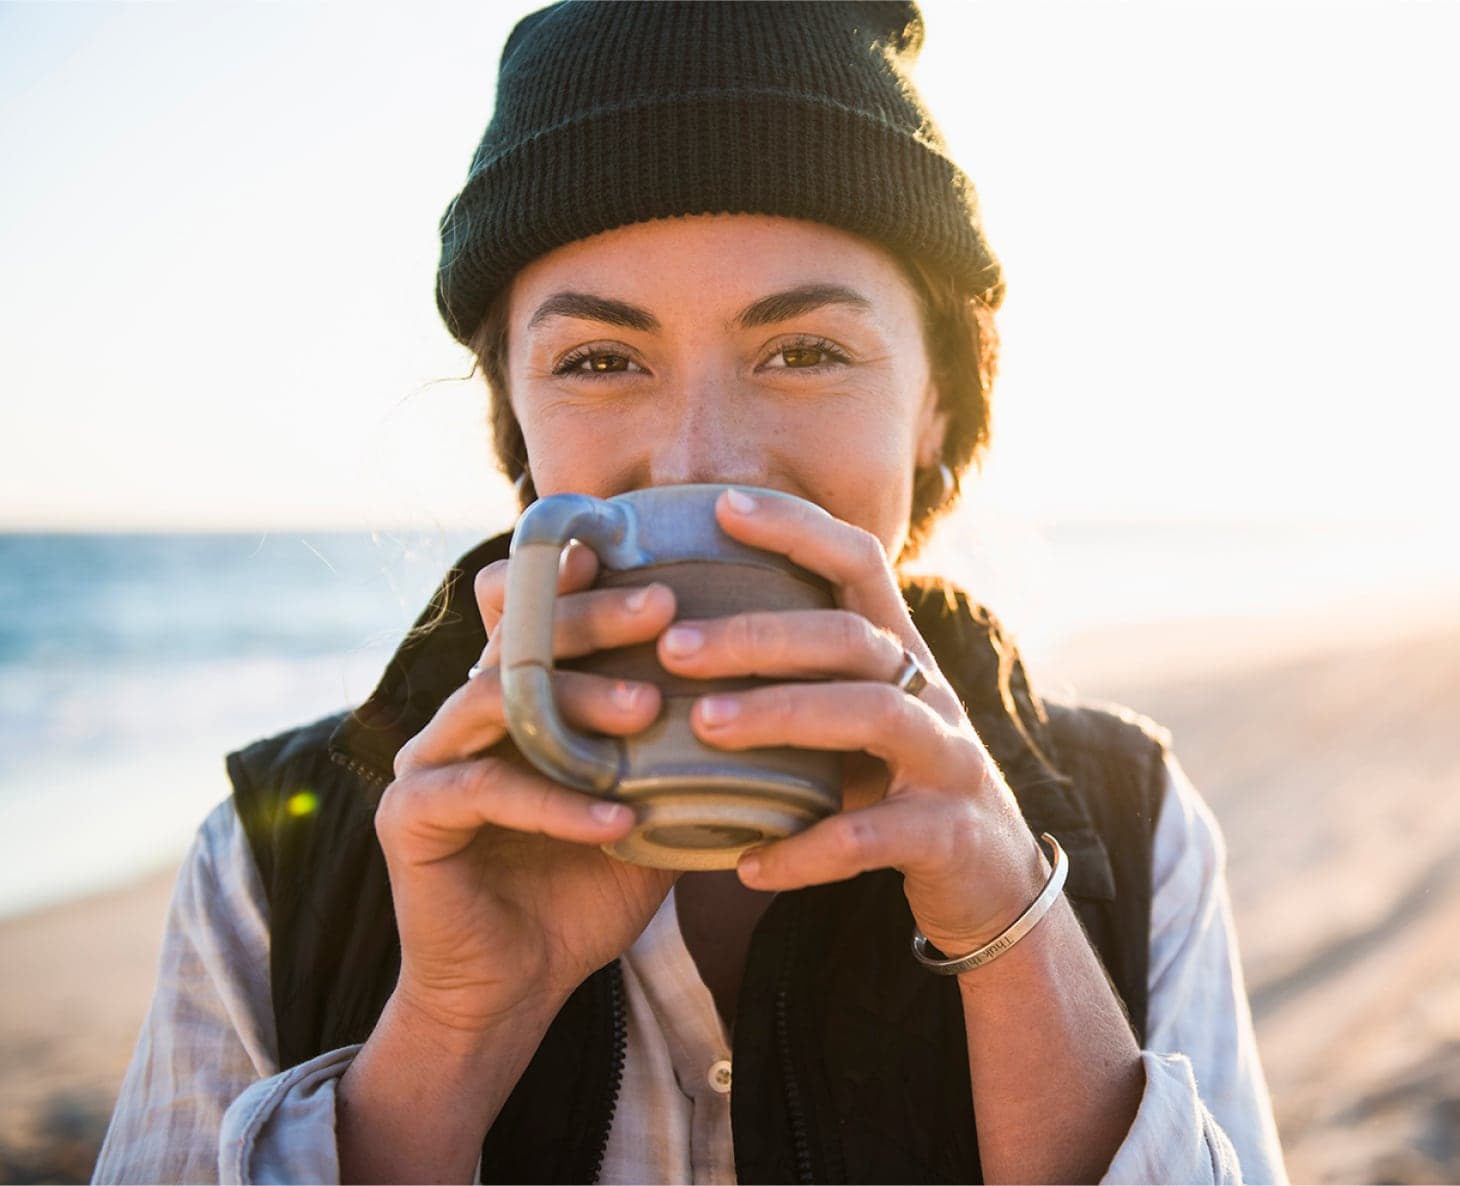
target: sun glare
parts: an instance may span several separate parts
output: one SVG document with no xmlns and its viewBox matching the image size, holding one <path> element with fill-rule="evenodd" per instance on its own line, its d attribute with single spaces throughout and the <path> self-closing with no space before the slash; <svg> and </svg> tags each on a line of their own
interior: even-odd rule
<svg viewBox="0 0 1460 1186">
<path fill-rule="evenodd" d="M 1402 518 L 1448 515 L 1457 498 L 1451 462 L 1460 367 L 1447 343 L 1459 315 L 1460 185 L 1444 151 L 1460 90 L 1450 59 L 1460 7 L 1443 5 L 929 3 L 920 85 L 981 196 L 988 232 L 1009 276 L 992 458 L 980 497 L 1039 517 Z M 460 182 L 491 102 L 490 63 L 523 5 L 358 10 L 327 6 L 27 6 L 8 6 L 0 53 L 0 150 L 12 166 L 0 204 L 0 313 L 11 332 L 0 370 L 7 397 L 0 443 L 0 524 L 11 527 L 481 524 L 512 509 L 485 438 L 483 388 L 437 318 L 432 293 L 438 215 Z"/>
</svg>

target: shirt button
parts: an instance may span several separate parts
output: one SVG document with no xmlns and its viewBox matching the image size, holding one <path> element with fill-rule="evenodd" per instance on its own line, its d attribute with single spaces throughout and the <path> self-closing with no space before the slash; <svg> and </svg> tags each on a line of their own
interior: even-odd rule
<svg viewBox="0 0 1460 1186">
<path fill-rule="evenodd" d="M 729 1060 L 721 1059 L 712 1064 L 707 1074 L 707 1080 L 712 1089 L 718 1093 L 725 1094 L 730 1093 L 732 1081 L 732 1065 Z"/>
</svg>

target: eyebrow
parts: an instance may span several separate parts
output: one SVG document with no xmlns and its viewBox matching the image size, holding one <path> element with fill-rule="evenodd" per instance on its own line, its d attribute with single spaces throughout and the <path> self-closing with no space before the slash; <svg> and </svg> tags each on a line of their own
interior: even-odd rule
<svg viewBox="0 0 1460 1186">
<path fill-rule="evenodd" d="M 590 320 L 646 332 L 655 332 L 661 328 L 659 321 L 648 311 L 625 302 L 584 293 L 565 291 L 552 295 L 537 308 L 529 322 L 529 330 L 556 316 Z"/>
<path fill-rule="evenodd" d="M 736 315 L 733 322 L 744 329 L 774 324 L 828 305 L 840 305 L 864 312 L 872 310 L 871 302 L 853 289 L 839 284 L 812 283 L 769 295 L 751 303 Z M 556 316 L 591 320 L 644 332 L 658 332 L 662 327 L 657 318 L 646 309 L 621 301 L 580 292 L 564 291 L 552 295 L 537 308 L 529 322 L 530 329 Z"/>
<path fill-rule="evenodd" d="M 744 328 L 774 324 L 828 305 L 841 305 L 863 312 L 871 311 L 871 302 L 853 289 L 837 284 L 809 284 L 764 297 L 750 304 L 737 315 L 735 321 Z"/>
</svg>

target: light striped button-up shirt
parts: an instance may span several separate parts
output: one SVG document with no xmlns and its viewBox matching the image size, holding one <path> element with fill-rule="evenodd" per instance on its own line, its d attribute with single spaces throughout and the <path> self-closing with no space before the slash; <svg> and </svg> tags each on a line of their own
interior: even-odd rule
<svg viewBox="0 0 1460 1186">
<path fill-rule="evenodd" d="M 278 1065 L 270 989 L 267 900 L 231 799 L 207 816 L 182 867 L 172 899 L 156 989 L 93 1177 L 96 1182 L 338 1183 L 334 1090 L 359 1047 L 343 1047 L 281 1072 Z M 1193 1183 L 1286 1182 L 1244 988 L 1224 876 L 1224 848 L 1216 822 L 1175 761 L 1170 761 L 1155 845 L 1145 1089 L 1135 1121 L 1104 1176 L 1104 1182 Z M 672 894 L 623 959 L 628 1018 L 625 1066 L 600 1180 L 606 1183 L 734 1183 L 735 1175 L 729 1104 L 733 1075 L 732 1049 L 711 997 L 681 937 Z"/>
</svg>

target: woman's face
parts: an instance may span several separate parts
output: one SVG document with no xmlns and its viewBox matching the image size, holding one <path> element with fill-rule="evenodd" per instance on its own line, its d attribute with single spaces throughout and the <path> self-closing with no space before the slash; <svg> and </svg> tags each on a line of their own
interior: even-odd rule
<svg viewBox="0 0 1460 1186">
<path fill-rule="evenodd" d="M 895 559 L 908 529 L 914 467 L 937 464 L 944 426 L 930 378 L 917 299 L 892 257 L 864 240 L 821 224 L 757 215 L 709 215 L 666 219 L 624 227 L 564 246 L 533 262 L 515 278 L 509 297 L 507 372 L 512 405 L 524 434 L 533 482 L 540 495 L 575 491 L 605 498 L 640 487 L 699 482 L 757 485 L 796 494 L 875 534 Z"/>
</svg>

